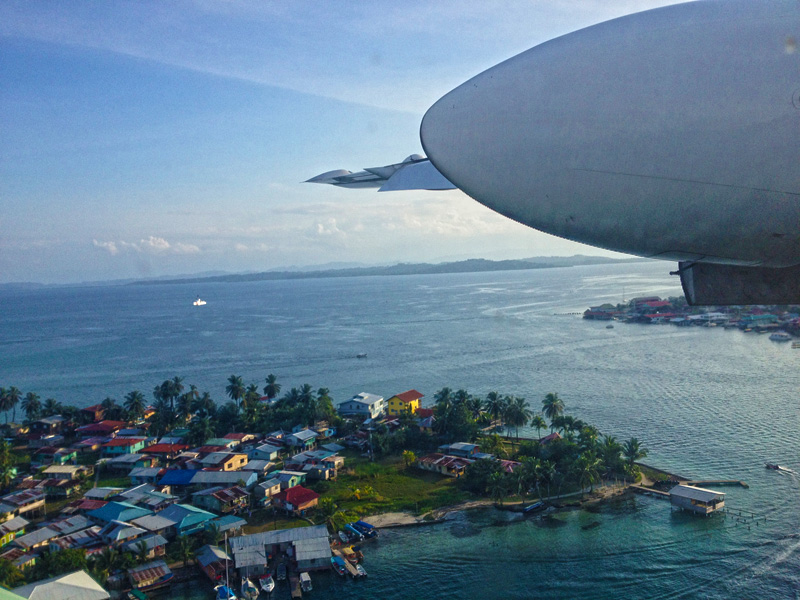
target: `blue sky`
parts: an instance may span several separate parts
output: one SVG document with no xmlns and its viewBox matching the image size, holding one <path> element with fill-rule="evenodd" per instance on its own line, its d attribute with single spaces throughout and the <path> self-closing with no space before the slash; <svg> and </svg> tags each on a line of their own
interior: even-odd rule
<svg viewBox="0 0 800 600">
<path fill-rule="evenodd" d="M 371 190 L 344 190 L 299 182 L 333 168 L 358 169 L 395 162 L 421 150 L 417 129 L 428 106 L 466 79 L 538 43 L 600 21 L 671 3 L 652 0 L 555 0 L 544 2 L 336 2 L 312 1 L 36 2 L 7 0 L 0 5 L 0 247 L 0 281 L 69 282 L 214 271 L 252 271 L 335 262 L 383 263 L 603 253 L 528 229 L 490 211 L 458 191 L 379 194 Z"/>
</svg>

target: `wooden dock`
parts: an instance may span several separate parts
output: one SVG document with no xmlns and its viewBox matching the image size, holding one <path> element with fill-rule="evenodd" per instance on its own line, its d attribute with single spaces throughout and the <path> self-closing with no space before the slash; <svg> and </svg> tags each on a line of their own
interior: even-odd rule
<svg viewBox="0 0 800 600">
<path fill-rule="evenodd" d="M 632 485 L 628 488 L 637 493 L 648 495 L 652 495 L 660 498 L 669 499 L 670 495 L 669 492 L 667 492 L 646 487 L 639 485 Z"/>
<path fill-rule="evenodd" d="M 709 486 L 731 486 L 738 485 L 745 488 L 749 488 L 749 486 L 746 482 L 739 480 L 695 480 L 693 481 L 686 481 L 681 483 L 687 485 L 700 487 Z"/>
<path fill-rule="evenodd" d="M 340 550 L 336 549 L 332 549 L 332 553 L 337 556 L 341 558 L 344 562 L 345 567 L 348 572 L 351 576 L 355 578 L 359 576 L 357 569 L 344 557 Z"/>
<path fill-rule="evenodd" d="M 302 598 L 302 591 L 300 586 L 299 577 L 296 573 L 292 573 L 288 575 L 288 579 L 290 587 L 291 596 L 294 600 L 294 598 Z"/>
</svg>

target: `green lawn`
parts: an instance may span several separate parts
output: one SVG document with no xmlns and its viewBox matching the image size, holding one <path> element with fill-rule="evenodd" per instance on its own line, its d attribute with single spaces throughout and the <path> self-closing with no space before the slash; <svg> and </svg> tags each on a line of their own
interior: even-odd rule
<svg viewBox="0 0 800 600">
<path fill-rule="evenodd" d="M 473 498 L 471 494 L 458 488 L 455 479 L 411 467 L 406 467 L 401 457 L 396 456 L 384 458 L 375 462 L 371 462 L 353 452 L 342 452 L 346 459 L 345 466 L 340 472 L 337 481 L 320 482 L 308 485 L 328 498 L 332 497 L 341 510 L 362 515 L 401 511 L 422 514 L 439 507 L 455 504 Z M 368 486 L 374 490 L 373 494 L 363 493 Z M 360 499 L 356 497 L 355 490 L 361 490 Z"/>
</svg>

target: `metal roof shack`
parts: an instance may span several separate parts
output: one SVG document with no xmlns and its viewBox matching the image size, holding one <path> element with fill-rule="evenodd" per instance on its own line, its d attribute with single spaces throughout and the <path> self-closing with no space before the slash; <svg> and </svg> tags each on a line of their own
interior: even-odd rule
<svg viewBox="0 0 800 600">
<path fill-rule="evenodd" d="M 127 571 L 133 588 L 146 588 L 156 585 L 161 581 L 165 583 L 171 579 L 173 574 L 164 560 L 156 560 Z"/>
<path fill-rule="evenodd" d="M 111 596 L 89 575 L 83 570 L 37 582 L 14 589 L 13 593 L 31 600 L 108 600 Z"/>
<path fill-rule="evenodd" d="M 708 515 L 723 508 L 724 506 L 724 493 L 708 489 L 685 485 L 677 485 L 670 490 L 670 501 L 673 506 L 699 514 Z"/>
<path fill-rule="evenodd" d="M 294 547 L 299 567 L 305 570 L 330 568 L 330 559 L 331 555 L 327 529 L 325 525 L 314 526 L 265 532 L 228 539 L 234 556 L 241 551 L 248 554 L 251 549 L 258 548 L 284 552 L 290 547 Z"/>
</svg>

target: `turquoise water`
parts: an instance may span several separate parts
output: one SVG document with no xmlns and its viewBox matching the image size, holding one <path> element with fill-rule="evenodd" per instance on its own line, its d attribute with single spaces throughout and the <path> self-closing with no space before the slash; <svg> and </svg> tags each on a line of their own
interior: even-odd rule
<svg viewBox="0 0 800 600">
<path fill-rule="evenodd" d="M 572 414 L 621 439 L 636 435 L 651 452 L 645 462 L 694 478 L 746 479 L 751 488 L 724 488 L 729 508 L 751 511 L 768 521 L 747 526 L 734 517 L 702 519 L 672 512 L 664 500 L 637 497 L 603 507 L 598 514 L 579 511 L 561 514 L 552 522 L 510 520 L 509 514 L 491 510 L 469 512 L 439 526 L 388 531 L 365 551 L 369 580 L 355 583 L 324 574 L 314 576 L 315 598 L 530 598 L 795 598 L 800 582 L 800 488 L 795 474 L 766 471 L 764 462 L 776 462 L 800 471 L 798 452 L 798 351 L 756 335 L 730 330 L 617 324 L 613 330 L 570 314 L 592 305 L 638 295 L 678 295 L 680 291 L 665 262 L 519 272 L 226 284 L 54 289 L 0 295 L 0 382 L 83 406 L 139 388 L 145 392 L 177 373 L 220 400 L 230 373 L 259 383 L 273 371 L 286 388 L 304 383 L 329 387 L 338 402 L 362 390 L 387 396 L 415 387 L 430 399 L 440 387 L 465 388 L 481 396 L 492 390 L 526 397 L 537 406 L 546 392 L 557 391 Z M 206 588 L 182 591 L 186 598 L 207 597 Z M 198 293 L 210 303 L 201 309 L 190 305 Z"/>
</svg>

